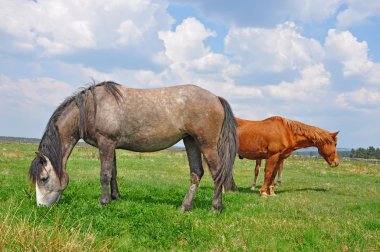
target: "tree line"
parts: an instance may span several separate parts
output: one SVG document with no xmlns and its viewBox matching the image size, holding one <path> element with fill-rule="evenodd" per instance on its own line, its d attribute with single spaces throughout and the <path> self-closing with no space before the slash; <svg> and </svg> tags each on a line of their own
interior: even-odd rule
<svg viewBox="0 0 380 252">
<path fill-rule="evenodd" d="M 373 146 L 369 146 L 371 147 L 365 148 L 351 149 L 349 156 L 351 158 L 356 158 L 373 159 L 380 159 L 380 149 L 378 148 L 374 148 Z"/>
</svg>

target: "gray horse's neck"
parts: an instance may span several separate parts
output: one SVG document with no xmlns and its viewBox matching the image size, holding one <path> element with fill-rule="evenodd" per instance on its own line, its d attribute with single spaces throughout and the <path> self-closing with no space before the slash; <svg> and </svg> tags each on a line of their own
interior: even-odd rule
<svg viewBox="0 0 380 252">
<path fill-rule="evenodd" d="M 61 147 L 62 159 L 62 167 L 66 172 L 66 163 L 73 149 L 79 140 L 80 139 L 79 132 L 79 110 L 75 104 L 68 106 L 68 107 L 57 120 L 56 125 L 60 134 Z"/>
</svg>

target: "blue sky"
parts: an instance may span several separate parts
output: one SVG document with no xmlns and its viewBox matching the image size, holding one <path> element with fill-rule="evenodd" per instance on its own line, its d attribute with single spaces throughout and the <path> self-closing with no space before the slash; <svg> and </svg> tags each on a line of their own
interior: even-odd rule
<svg viewBox="0 0 380 252">
<path fill-rule="evenodd" d="M 196 84 L 226 98 L 230 103 L 236 116 L 253 120 L 260 120 L 276 114 L 333 131 L 340 131 L 338 147 L 352 148 L 373 146 L 380 147 L 380 8 L 380 2 L 371 0 L 289 0 L 247 1 L 209 0 L 123 0 L 76 0 L 54 1 L 0 0 L 0 136 L 41 137 L 50 115 L 63 99 L 92 81 L 112 80 L 129 87 L 152 88 L 188 83 Z"/>
</svg>

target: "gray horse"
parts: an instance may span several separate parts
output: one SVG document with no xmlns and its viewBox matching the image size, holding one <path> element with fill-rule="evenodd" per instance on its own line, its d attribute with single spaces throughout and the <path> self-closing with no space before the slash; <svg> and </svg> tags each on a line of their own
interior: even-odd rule
<svg viewBox="0 0 380 252">
<path fill-rule="evenodd" d="M 222 184 L 231 180 L 233 165 L 237 149 L 236 123 L 229 104 L 222 98 L 216 96 L 208 91 L 194 85 L 185 85 L 155 89 L 137 89 L 127 88 L 113 82 L 102 82 L 81 91 L 68 98 L 58 107 L 49 120 L 35 157 L 30 166 L 29 175 L 36 188 L 37 205 L 49 206 L 59 201 L 61 195 L 68 183 L 68 176 L 66 170 L 66 162 L 79 139 L 99 149 L 101 164 L 100 180 L 102 189 L 100 205 L 109 204 L 111 199 L 120 199 L 116 178 L 117 173 L 115 149 L 124 149 L 139 152 L 148 152 L 161 150 L 169 147 L 183 139 L 186 149 L 190 166 L 191 185 L 181 207 L 182 211 L 191 210 L 192 202 L 201 179 L 204 173 L 201 157 L 202 152 L 214 180 L 214 196 L 212 204 L 214 210 L 222 210 Z"/>
</svg>

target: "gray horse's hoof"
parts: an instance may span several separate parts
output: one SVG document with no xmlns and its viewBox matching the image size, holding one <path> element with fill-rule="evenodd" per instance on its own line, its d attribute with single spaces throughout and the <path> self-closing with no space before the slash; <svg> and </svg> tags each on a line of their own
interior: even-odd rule
<svg viewBox="0 0 380 252">
<path fill-rule="evenodd" d="M 182 205 L 180 209 L 180 210 L 182 213 L 187 212 L 192 210 L 192 206 L 190 205 Z"/>
<path fill-rule="evenodd" d="M 119 200 L 121 198 L 120 194 L 112 194 L 111 197 L 113 200 Z"/>
<path fill-rule="evenodd" d="M 100 203 L 100 207 L 102 207 L 109 204 L 110 203 L 110 199 L 101 199 Z"/>
<path fill-rule="evenodd" d="M 222 204 L 218 205 L 214 205 L 212 206 L 212 210 L 216 212 L 222 212 L 224 208 Z"/>
</svg>

